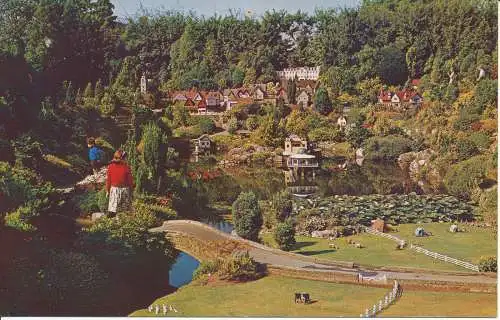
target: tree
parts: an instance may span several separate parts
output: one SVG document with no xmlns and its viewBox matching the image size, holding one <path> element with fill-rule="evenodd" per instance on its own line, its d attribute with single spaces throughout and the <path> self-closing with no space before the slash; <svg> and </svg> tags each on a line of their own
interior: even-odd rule
<svg viewBox="0 0 500 320">
<path fill-rule="evenodd" d="M 291 104 L 295 104 L 296 102 L 296 83 L 295 79 L 291 80 L 288 80 L 287 85 L 287 94 L 288 102 Z"/>
<path fill-rule="evenodd" d="M 237 121 L 236 117 L 232 117 L 228 120 L 227 129 L 230 134 L 234 134 L 238 129 L 238 119 Z"/>
<path fill-rule="evenodd" d="M 207 117 L 202 117 L 204 118 L 201 118 L 198 125 L 201 131 L 206 134 L 210 134 L 213 133 L 216 127 L 214 122 L 211 118 Z"/>
<path fill-rule="evenodd" d="M 283 222 L 292 215 L 293 204 L 291 195 L 288 191 L 284 190 L 275 194 L 272 199 L 272 208 L 274 212 L 277 221 Z"/>
<path fill-rule="evenodd" d="M 104 95 L 104 89 L 101 81 L 100 79 L 96 82 L 94 90 L 94 95 L 98 103 L 101 99 L 103 99 Z"/>
<path fill-rule="evenodd" d="M 105 92 L 100 102 L 100 110 L 102 115 L 108 116 L 112 114 L 114 112 L 115 108 L 115 104 L 111 96 L 108 92 Z"/>
<path fill-rule="evenodd" d="M 295 238 L 295 228 L 291 219 L 286 219 L 286 221 L 278 223 L 274 231 L 274 238 L 278 245 L 281 250 L 290 251 L 296 243 Z"/>
<path fill-rule="evenodd" d="M 142 174 L 146 181 L 144 191 L 156 192 L 159 193 L 163 184 L 164 170 L 168 145 L 167 142 L 167 136 L 155 122 L 148 122 L 144 127 L 142 137 L 142 142 L 143 148 L 141 156 L 141 163 L 139 169 L 143 171 Z"/>
<path fill-rule="evenodd" d="M 249 240 L 258 241 L 258 235 L 263 223 L 262 213 L 256 196 L 253 192 L 242 192 L 235 201 L 232 206 L 232 215 L 235 228 L 238 235 Z"/>
<path fill-rule="evenodd" d="M 355 126 L 349 128 L 346 132 L 346 140 L 350 143 L 352 147 L 357 148 L 361 147 L 365 140 L 372 136 L 371 135 L 370 131 L 358 124 L 353 125 Z"/>
<path fill-rule="evenodd" d="M 231 75 L 232 83 L 233 87 L 239 87 L 242 85 L 245 78 L 245 72 L 239 68 L 237 67 L 232 71 Z"/>
<path fill-rule="evenodd" d="M 408 76 L 408 70 L 406 66 L 406 59 L 405 55 L 401 50 L 394 46 L 388 46 L 380 49 L 377 55 L 377 61 L 376 70 L 379 77 L 386 83 L 393 85 L 402 84 L 407 80 Z"/>
<path fill-rule="evenodd" d="M 92 84 L 89 82 L 86 87 L 84 91 L 83 97 L 83 101 L 84 107 L 88 109 L 92 109 L 95 108 L 96 105 L 93 91 Z"/>
<path fill-rule="evenodd" d="M 333 106 L 328 94 L 328 92 L 323 88 L 319 88 L 316 92 L 316 94 L 314 100 L 314 106 L 316 111 L 324 115 L 326 115 L 333 111 Z"/>
<path fill-rule="evenodd" d="M 75 101 L 75 91 L 72 82 L 70 81 L 67 86 L 65 94 L 64 102 L 69 105 L 74 105 Z"/>
</svg>

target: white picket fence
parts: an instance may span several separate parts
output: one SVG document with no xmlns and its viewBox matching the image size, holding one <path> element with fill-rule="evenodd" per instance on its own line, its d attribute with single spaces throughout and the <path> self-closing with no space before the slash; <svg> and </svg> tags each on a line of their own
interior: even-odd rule
<svg viewBox="0 0 500 320">
<path fill-rule="evenodd" d="M 445 262 L 451 263 L 457 265 L 474 271 L 479 272 L 479 268 L 478 266 L 468 262 L 463 261 L 453 258 L 434 252 L 428 250 L 421 247 L 410 244 L 410 249 L 411 249 L 417 252 L 422 253 L 435 259 L 441 260 Z"/>
<path fill-rule="evenodd" d="M 399 243 L 404 242 L 406 241 L 397 237 L 386 233 L 380 232 L 372 228 L 366 227 L 365 228 L 365 232 L 375 235 L 387 238 L 388 239 L 398 242 Z"/>
<path fill-rule="evenodd" d="M 371 308 L 367 308 L 364 313 L 360 314 L 360 318 L 365 318 L 374 317 L 383 310 L 388 308 L 394 301 L 402 295 L 402 289 L 399 283 L 395 280 L 391 291 L 385 295 L 383 299 L 379 300 L 377 304 L 376 302 Z"/>
<path fill-rule="evenodd" d="M 416 246 L 410 243 L 410 249 L 411 249 L 417 252 L 422 253 L 428 256 L 445 262 L 454 264 L 474 271 L 479 272 L 479 267 L 471 263 L 463 261 L 450 257 L 434 252 L 428 250 L 418 246 Z M 367 227 L 363 229 L 368 233 L 379 236 L 395 241 L 399 243 L 406 243 L 405 240 L 399 238 L 395 236 L 385 233 L 380 232 L 374 229 Z"/>
</svg>

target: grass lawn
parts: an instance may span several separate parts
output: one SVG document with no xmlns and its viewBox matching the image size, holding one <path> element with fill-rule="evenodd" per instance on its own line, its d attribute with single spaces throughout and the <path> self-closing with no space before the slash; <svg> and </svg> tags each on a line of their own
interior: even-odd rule
<svg viewBox="0 0 500 320">
<path fill-rule="evenodd" d="M 225 316 L 236 317 L 249 316 L 336 317 L 341 316 L 358 317 L 363 310 L 377 301 L 386 294 L 387 289 L 330 283 L 318 281 L 296 279 L 274 276 L 269 276 L 256 281 L 239 284 L 223 284 L 202 286 L 193 284 L 181 288 L 175 293 L 156 300 L 153 304 L 167 304 L 172 305 L 180 312 L 176 313 L 169 313 L 170 316 Z M 435 305 L 439 300 L 441 311 L 440 315 L 485 315 L 494 316 L 496 308 L 496 296 L 484 294 L 458 294 L 419 292 L 404 292 L 409 296 L 401 300 L 402 306 L 393 305 L 394 311 L 388 310 L 386 315 L 404 315 L 409 316 L 438 314 L 440 310 L 436 310 Z M 295 304 L 293 300 L 294 292 L 309 292 L 314 303 L 307 305 Z M 131 316 L 155 316 L 146 309 L 135 311 Z M 412 301 L 417 301 L 418 305 L 411 305 Z M 467 308 L 473 304 L 477 308 Z"/>
<path fill-rule="evenodd" d="M 497 241 L 494 237 L 493 232 L 489 229 L 468 226 L 464 225 L 467 232 L 450 233 L 448 230 L 451 224 L 447 223 L 425 223 L 421 224 L 404 224 L 397 226 L 398 231 L 392 234 L 407 240 L 412 243 L 423 247 L 429 250 L 474 263 L 478 263 L 481 256 L 497 256 Z M 423 227 L 425 231 L 432 233 L 432 236 L 422 237 L 415 237 L 414 230 L 419 226 Z M 463 226 L 459 224 L 459 229 Z"/>
<path fill-rule="evenodd" d="M 434 292 L 405 291 L 398 302 L 379 315 L 382 317 L 401 317 L 409 315 L 409 310 L 411 310 L 411 316 L 416 316 L 421 317 L 425 316 L 436 317 L 496 317 L 497 313 L 497 298 L 496 294 L 469 293 Z"/>
<path fill-rule="evenodd" d="M 408 249 L 402 250 L 395 250 L 396 243 L 392 240 L 364 233 L 363 234 L 337 239 L 333 241 L 322 239 L 300 236 L 295 237 L 297 242 L 294 252 L 326 259 L 350 261 L 376 266 L 392 266 L 422 268 L 442 270 L 468 272 L 469 270 L 452 264 L 439 261 Z M 456 258 L 474 263 L 478 263 L 480 257 L 487 255 L 496 255 L 497 244 L 490 230 L 481 228 L 475 228 L 467 227 L 469 231 L 461 233 L 448 233 L 449 223 L 431 223 L 429 224 L 407 224 L 397 226 L 398 231 L 392 234 L 430 250 Z M 414 236 L 414 230 L 420 225 L 427 231 L 431 232 L 433 236 L 418 238 Z M 264 242 L 268 245 L 277 247 L 270 233 L 262 235 Z M 361 243 L 365 248 L 360 249 L 348 244 L 348 239 Z M 329 248 L 329 243 L 334 243 L 341 249 L 337 250 Z"/>
<path fill-rule="evenodd" d="M 331 241 L 324 239 L 300 236 L 296 237 L 296 244 L 295 248 L 292 252 L 298 253 L 319 258 L 343 261 L 353 261 L 362 264 L 380 267 L 386 266 L 407 267 L 417 268 L 467 272 L 467 269 L 439 261 L 407 249 L 401 250 L 395 250 L 396 242 L 369 234 L 364 233 L 362 234 L 338 239 Z M 362 244 L 364 248 L 357 248 L 347 243 L 348 238 Z M 265 242 L 269 245 L 274 243 L 271 233 L 263 236 Z M 340 248 L 337 250 L 329 248 L 329 243 L 334 243 Z"/>
</svg>

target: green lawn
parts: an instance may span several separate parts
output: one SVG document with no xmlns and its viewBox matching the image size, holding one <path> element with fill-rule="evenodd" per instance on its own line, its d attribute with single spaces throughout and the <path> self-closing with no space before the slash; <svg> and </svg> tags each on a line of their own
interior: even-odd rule
<svg viewBox="0 0 500 320">
<path fill-rule="evenodd" d="M 420 317 L 496 317 L 497 313 L 497 298 L 496 294 L 469 293 L 433 292 L 405 291 L 398 302 L 379 315 L 382 317 L 403 317 L 409 315 L 409 310 L 411 310 L 411 316 Z"/>
<path fill-rule="evenodd" d="M 393 266 L 469 272 L 466 268 L 459 267 L 452 264 L 439 261 L 408 249 L 396 250 L 396 241 L 364 233 L 358 235 L 337 239 L 333 241 L 322 239 L 300 236 L 296 237 L 296 248 L 293 252 L 320 258 L 345 261 L 350 261 L 375 266 Z M 448 233 L 449 224 L 435 224 L 422 224 L 425 230 L 432 232 L 433 236 L 422 238 L 416 238 L 413 234 L 417 224 L 398 225 L 399 232 L 393 233 L 399 237 L 420 245 L 427 249 L 475 263 L 477 263 L 480 256 L 485 255 L 496 255 L 496 243 L 489 230 L 477 228 L 465 233 Z M 276 246 L 271 234 L 263 234 L 263 241 L 269 245 Z M 365 248 L 360 249 L 348 244 L 348 239 L 361 243 Z M 330 248 L 328 243 L 334 243 L 341 249 L 335 250 Z"/>
<path fill-rule="evenodd" d="M 245 316 L 314 317 L 337 317 L 342 316 L 357 317 L 367 308 L 384 296 L 388 290 L 383 288 L 376 288 L 288 278 L 273 276 L 269 276 L 256 281 L 239 284 L 225 284 L 201 286 L 193 284 L 180 288 L 177 292 L 157 300 L 153 304 L 165 304 L 172 305 L 180 312 L 167 314 L 171 316 L 190 316 L 194 317 L 209 316 L 241 317 Z M 434 315 L 440 311 L 433 308 L 438 300 L 440 304 L 449 306 L 440 309 L 443 315 L 480 315 L 495 316 L 495 307 L 496 296 L 487 294 L 465 294 L 413 292 L 404 293 L 409 296 L 401 300 L 403 306 L 391 306 L 394 310 L 388 309 L 387 315 Z M 314 303 L 309 305 L 295 304 L 293 300 L 295 292 L 309 292 Z M 155 316 L 154 312 L 150 314 L 146 308 L 134 312 L 130 316 Z M 418 307 L 411 305 L 411 301 L 418 301 Z M 474 304 L 475 308 L 464 308 Z M 438 294 L 440 299 L 435 299 Z"/>
<path fill-rule="evenodd" d="M 458 259 L 462 259 L 474 263 L 478 263 L 481 256 L 497 256 L 497 241 L 490 229 L 472 227 L 464 225 L 467 232 L 451 233 L 448 231 L 451 224 L 447 223 L 424 223 L 422 224 L 406 224 L 397 226 L 398 231 L 393 234 L 408 241 L 432 251 L 447 255 Z M 432 236 L 424 237 L 416 237 L 413 232 L 419 226 L 423 227 L 427 231 L 432 233 Z M 459 224 L 459 228 L 463 226 Z"/>
</svg>

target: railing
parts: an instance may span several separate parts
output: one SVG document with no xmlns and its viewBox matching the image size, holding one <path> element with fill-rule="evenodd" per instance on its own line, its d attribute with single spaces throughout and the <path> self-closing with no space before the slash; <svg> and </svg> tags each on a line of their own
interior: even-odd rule
<svg viewBox="0 0 500 320">
<path fill-rule="evenodd" d="M 374 229 L 366 227 L 364 230 L 368 233 L 379 236 L 384 237 L 397 242 L 400 243 L 404 242 L 406 241 L 397 237 L 386 233 L 380 232 Z"/>
<path fill-rule="evenodd" d="M 411 249 L 417 252 L 422 253 L 435 259 L 441 260 L 445 262 L 451 263 L 457 265 L 474 271 L 479 272 L 479 268 L 478 266 L 468 262 L 463 261 L 453 258 L 434 252 L 428 250 L 421 247 L 410 244 L 410 249 Z"/>
<path fill-rule="evenodd" d="M 367 308 L 364 313 L 360 314 L 360 318 L 367 317 L 374 317 L 383 310 L 386 309 L 400 297 L 402 296 L 402 289 L 399 283 L 395 280 L 392 289 L 389 293 L 385 295 L 384 299 L 379 300 L 378 305 L 376 302 L 371 308 Z"/>
<path fill-rule="evenodd" d="M 290 167 L 319 167 L 319 163 L 318 162 L 308 163 L 294 163 L 291 161 L 287 161 L 287 166 Z"/>
<path fill-rule="evenodd" d="M 435 259 L 441 260 L 445 262 L 454 264 L 474 271 L 479 272 L 479 267 L 471 263 L 463 261 L 453 258 L 434 252 L 428 250 L 421 247 L 410 244 L 410 249 L 411 249 L 417 252 L 422 253 L 426 255 Z M 390 239 L 399 243 L 406 243 L 406 241 L 395 236 L 388 234 L 380 232 L 371 228 L 365 227 L 365 232 Z"/>
</svg>

